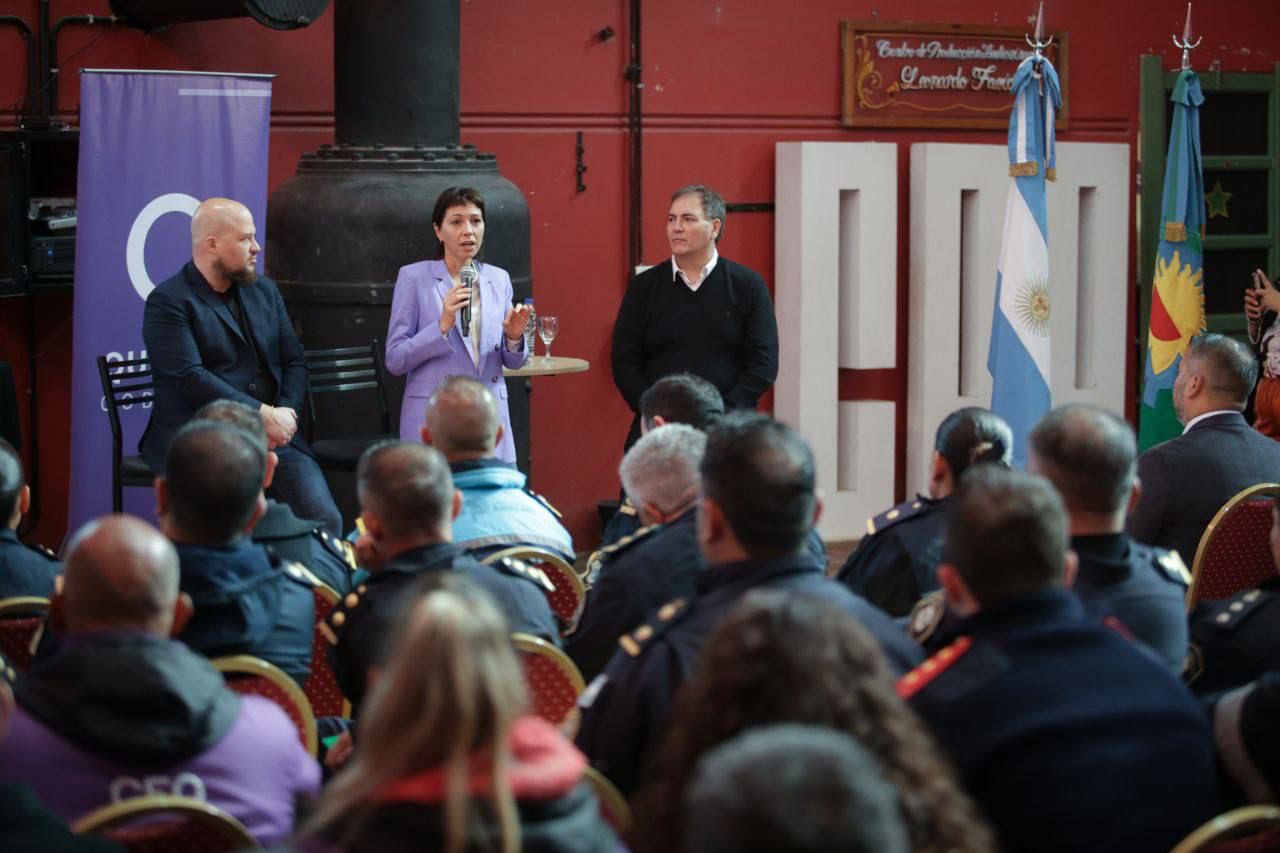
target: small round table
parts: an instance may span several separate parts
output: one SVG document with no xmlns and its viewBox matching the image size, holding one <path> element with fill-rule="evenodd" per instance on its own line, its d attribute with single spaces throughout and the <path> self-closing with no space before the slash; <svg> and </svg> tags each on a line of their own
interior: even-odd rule
<svg viewBox="0 0 1280 853">
<path fill-rule="evenodd" d="M 504 377 L 525 377 L 546 376 L 584 372 L 588 370 L 590 366 L 588 360 L 568 357 L 553 357 L 548 360 L 540 356 L 532 356 L 523 367 L 516 369 L 503 368 Z"/>
</svg>

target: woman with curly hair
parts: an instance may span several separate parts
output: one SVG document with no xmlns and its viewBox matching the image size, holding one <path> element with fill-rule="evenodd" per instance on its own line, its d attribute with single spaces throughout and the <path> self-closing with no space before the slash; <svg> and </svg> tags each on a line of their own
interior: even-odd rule
<svg viewBox="0 0 1280 853">
<path fill-rule="evenodd" d="M 884 778 L 898 789 L 912 850 L 916 853 L 988 853 L 997 847 L 975 806 L 959 788 L 954 772 L 923 724 L 897 696 L 894 680 L 875 641 L 853 618 L 819 599 L 771 591 L 749 593 L 720 624 L 704 646 L 697 674 L 680 693 L 647 784 L 637 795 L 633 848 L 640 853 L 673 853 L 681 849 L 682 795 L 702 754 L 750 727 L 780 723 L 799 723 L 829 727 L 852 735 L 880 760 Z"/>
<path fill-rule="evenodd" d="M 510 643 L 507 622 L 484 591 L 454 576 L 444 576 L 408 607 L 394 636 L 398 639 L 363 709 L 353 758 L 326 790 L 315 815 L 306 828 L 301 850 L 420 851 L 515 853 L 522 850 L 552 853 L 611 853 L 618 847 L 615 835 L 600 819 L 598 802 L 583 775 L 587 760 L 548 721 L 525 715 L 527 702 L 522 672 Z"/>
</svg>

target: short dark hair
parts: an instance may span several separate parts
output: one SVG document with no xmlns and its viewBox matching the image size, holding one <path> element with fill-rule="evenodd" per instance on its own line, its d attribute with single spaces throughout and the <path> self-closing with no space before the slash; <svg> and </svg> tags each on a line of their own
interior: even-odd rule
<svg viewBox="0 0 1280 853">
<path fill-rule="evenodd" d="M 413 532 L 436 534 L 446 529 L 450 519 L 454 489 L 450 468 L 444 456 L 438 450 L 422 444 L 392 440 L 374 445 L 364 452 L 357 466 L 357 490 L 361 506 L 369 509 L 377 515 L 392 536 L 399 536 Z"/>
<path fill-rule="evenodd" d="M 425 419 L 430 430 L 432 445 L 446 455 L 458 452 L 494 453 L 501 422 L 498 404 L 494 395 L 485 384 L 472 377 L 454 374 L 445 378 L 435 389 L 427 401 Z"/>
<path fill-rule="evenodd" d="M 1130 494 L 1136 468 L 1136 441 L 1132 430 L 1127 423 L 1112 413 L 1092 405 L 1070 404 L 1053 409 L 1033 429 L 1029 437 L 1029 445 L 1037 471 L 1051 482 L 1060 494 L 1069 510 L 1102 513 L 1113 513 L 1123 508 Z"/>
<path fill-rule="evenodd" d="M 725 415 L 709 433 L 701 473 L 704 494 L 719 506 L 738 541 L 753 557 L 770 557 L 795 552 L 805 540 L 811 527 L 816 505 L 814 458 L 810 448 L 801 436 L 788 426 L 767 416 L 753 412 L 735 411 Z"/>
<path fill-rule="evenodd" d="M 194 420 L 182 427 L 172 441 L 167 452 L 165 478 L 169 500 L 169 514 L 183 533 L 204 543 L 222 543 L 237 538 L 253 516 L 265 477 L 266 447 L 244 430 L 224 423 L 204 420 Z"/>
<path fill-rule="evenodd" d="M 1063 584 L 1064 560 L 1069 542 L 1069 526 L 1063 501 L 1046 479 L 1017 471 L 980 464 L 966 473 L 948 504 L 944 561 L 954 566 L 976 599 L 987 606 L 1014 596 Z"/>
<path fill-rule="evenodd" d="M 647 389 L 640 398 L 639 407 L 642 420 L 651 427 L 655 417 L 660 416 L 668 423 L 683 423 L 706 432 L 725 411 L 725 404 L 719 391 L 711 382 L 687 372 L 664 376 Z"/>
<path fill-rule="evenodd" d="M 784 850 L 799 853 L 838 850 L 862 853 L 906 853 L 910 848 L 899 805 L 899 792 L 883 778 L 876 757 L 849 735 L 822 727 L 787 724 L 755 728 L 715 748 L 703 758 L 685 795 L 685 822 L 681 850 L 691 853 L 749 853 Z"/>
<path fill-rule="evenodd" d="M 671 197 L 672 204 L 678 199 L 690 195 L 698 196 L 705 216 L 708 220 L 719 219 L 721 223 L 721 229 L 714 239 L 718 243 L 724 233 L 727 217 L 727 209 L 723 197 L 709 186 L 699 184 L 682 186 L 674 192 Z"/>
<path fill-rule="evenodd" d="M 1257 381 L 1258 375 L 1257 361 L 1250 349 L 1236 339 L 1217 333 L 1207 333 L 1191 339 L 1183 358 L 1195 358 L 1201 362 L 1206 382 L 1210 389 L 1226 395 L 1243 409 Z"/>
<path fill-rule="evenodd" d="M 442 225 L 447 212 L 450 208 L 474 204 L 480 211 L 482 217 L 487 219 L 484 199 L 480 192 L 472 187 L 452 186 L 443 190 L 437 198 L 432 215 L 432 224 L 437 227 Z M 435 258 L 442 258 L 444 250 L 443 245 L 436 237 L 433 230 L 431 237 L 435 245 Z"/>
<path fill-rule="evenodd" d="M 4 525 L 17 508 L 19 496 L 25 483 L 23 467 L 17 451 L 6 439 L 0 438 L 0 526 Z"/>
<path fill-rule="evenodd" d="M 229 399 L 219 399 L 204 405 L 195 412 L 194 419 L 223 423 L 240 429 L 253 436 L 265 446 L 270 442 L 261 416 L 257 410 L 245 404 Z"/>
<path fill-rule="evenodd" d="M 995 413 L 980 407 L 964 407 L 948 415 L 939 426 L 935 438 L 935 449 L 947 464 L 954 480 L 958 480 L 972 464 L 992 463 L 1006 467 L 1010 465 L 1013 446 L 1013 434 L 1007 423 Z"/>
</svg>

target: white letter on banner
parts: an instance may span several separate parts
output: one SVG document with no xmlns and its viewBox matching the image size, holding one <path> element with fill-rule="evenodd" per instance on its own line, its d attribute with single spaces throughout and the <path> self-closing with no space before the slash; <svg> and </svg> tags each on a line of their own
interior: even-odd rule
<svg viewBox="0 0 1280 853">
<path fill-rule="evenodd" d="M 159 197 L 148 203 L 137 216 L 130 230 L 127 242 L 126 253 L 127 270 L 133 287 L 140 297 L 145 301 L 155 286 L 149 277 L 145 264 L 145 250 L 147 238 L 152 227 L 161 216 L 170 213 L 182 213 L 192 217 L 200 202 L 192 196 L 182 193 L 171 193 Z"/>
</svg>

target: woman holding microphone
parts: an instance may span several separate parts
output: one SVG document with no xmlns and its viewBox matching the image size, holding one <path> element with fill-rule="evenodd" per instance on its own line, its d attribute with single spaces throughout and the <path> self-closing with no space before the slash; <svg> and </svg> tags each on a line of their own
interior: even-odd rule
<svg viewBox="0 0 1280 853">
<path fill-rule="evenodd" d="M 401 267 L 395 287 L 386 344 L 385 366 L 393 375 L 408 375 L 401 408 L 400 435 L 402 440 L 419 441 L 426 402 L 440 381 L 451 375 L 471 375 L 486 384 L 498 400 L 502 429 L 497 456 L 512 464 L 515 459 L 502 367 L 519 368 L 526 360 L 524 332 L 529 312 L 528 306 L 512 306 L 513 290 L 509 275 L 499 267 L 477 261 L 485 234 L 485 203 L 477 189 L 452 186 L 441 193 L 433 210 L 432 223 L 439 246 L 439 257 Z"/>
</svg>

